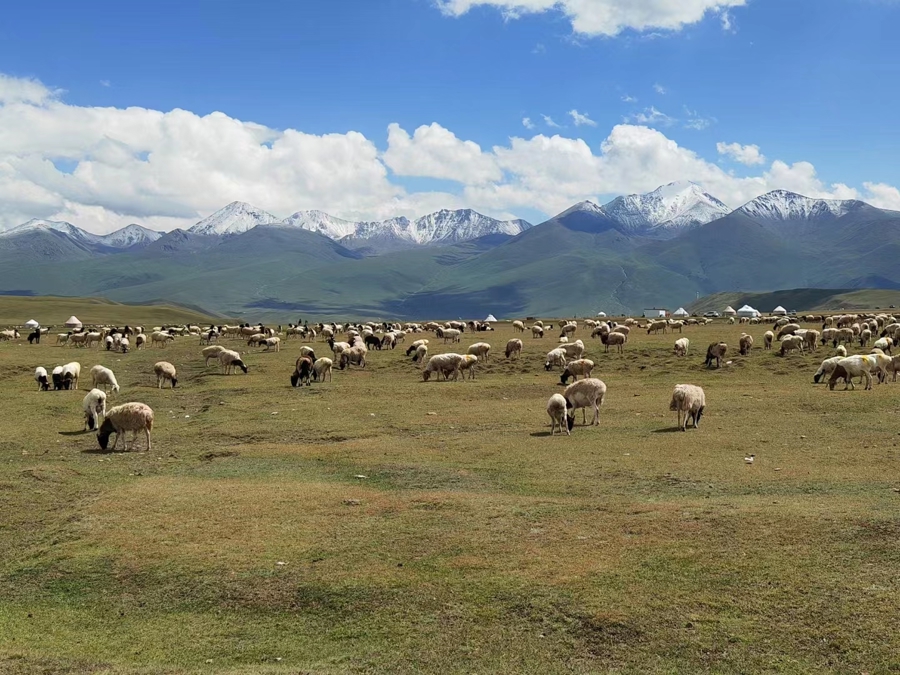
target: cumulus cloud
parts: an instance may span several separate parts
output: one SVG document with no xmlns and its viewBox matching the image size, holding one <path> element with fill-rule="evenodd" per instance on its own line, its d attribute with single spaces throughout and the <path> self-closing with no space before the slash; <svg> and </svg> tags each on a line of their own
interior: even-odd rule
<svg viewBox="0 0 900 675">
<path fill-rule="evenodd" d="M 755 145 L 742 145 L 738 143 L 727 144 L 722 142 L 718 142 L 716 147 L 719 154 L 725 155 L 742 164 L 749 166 L 764 164 L 766 160 L 765 156 L 761 152 L 759 146 Z"/>
<path fill-rule="evenodd" d="M 523 117 L 522 122 L 523 126 L 527 129 L 534 129 L 535 127 L 534 123 L 532 121 L 529 117 Z"/>
<path fill-rule="evenodd" d="M 385 150 L 358 132 L 317 135 L 294 129 L 277 130 L 217 113 L 202 116 L 180 109 L 165 112 L 140 108 L 117 109 L 68 105 L 57 93 L 32 80 L 3 79 L 0 96 L 0 230 L 36 217 L 67 220 L 96 233 L 108 232 L 131 222 L 162 230 L 188 226 L 231 201 L 241 199 L 282 217 L 300 209 L 321 209 L 345 219 L 373 220 L 399 215 L 414 217 L 442 208 L 470 207 L 493 216 L 508 217 L 526 209 L 552 215 L 581 200 L 648 191 L 675 180 L 692 180 L 733 208 L 776 187 L 815 197 L 848 199 L 859 198 L 883 208 L 900 209 L 900 190 L 874 180 L 859 187 L 825 183 L 810 162 L 766 161 L 755 145 L 719 144 L 719 152 L 759 168 L 755 175 L 738 177 L 667 137 L 663 131 L 636 123 L 616 125 L 599 146 L 555 133 L 513 138 L 487 149 L 433 122 L 410 132 L 393 123 L 387 128 Z M 408 191 L 391 179 L 395 176 L 425 177 L 456 181 L 454 191 Z M 651 107 L 649 117 L 664 115 Z"/>
<path fill-rule="evenodd" d="M 629 29 L 641 32 L 659 30 L 677 31 L 700 21 L 709 14 L 721 14 L 730 8 L 744 6 L 748 0 L 437 0 L 437 4 L 445 15 L 459 17 L 478 5 L 498 8 L 507 18 L 515 18 L 528 14 L 551 12 L 562 13 L 570 22 L 575 33 L 591 36 L 614 36 Z"/>
<path fill-rule="evenodd" d="M 595 127 L 598 125 L 594 120 L 590 119 L 587 113 L 580 113 L 574 109 L 567 113 L 572 117 L 573 121 L 576 126 L 588 126 Z"/>
</svg>

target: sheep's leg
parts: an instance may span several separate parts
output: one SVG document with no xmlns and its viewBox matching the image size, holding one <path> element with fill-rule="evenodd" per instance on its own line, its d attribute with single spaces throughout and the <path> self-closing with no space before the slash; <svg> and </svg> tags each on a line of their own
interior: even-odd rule
<svg viewBox="0 0 900 675">
<path fill-rule="evenodd" d="M 592 423 L 592 425 L 598 425 L 599 427 L 600 421 L 599 422 L 600 409 L 598 403 L 595 401 L 593 404 L 593 409 L 594 413 Z"/>
<path fill-rule="evenodd" d="M 147 449 L 148 453 L 151 449 L 151 443 L 150 432 L 149 428 L 145 427 L 144 430 L 146 438 Z M 135 437 L 137 433 L 135 430 Z"/>
</svg>

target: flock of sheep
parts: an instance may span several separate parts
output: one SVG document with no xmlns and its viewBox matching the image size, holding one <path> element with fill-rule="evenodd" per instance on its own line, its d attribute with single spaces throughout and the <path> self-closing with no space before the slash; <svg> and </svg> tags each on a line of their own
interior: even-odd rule
<svg viewBox="0 0 900 675">
<path fill-rule="evenodd" d="M 180 337 L 198 337 L 205 366 L 215 359 L 225 375 L 250 371 L 239 352 L 217 343 L 222 339 L 245 340 L 248 346 L 264 346 L 265 350 L 281 351 L 282 337 L 325 342 L 334 358 L 317 357 L 312 346 L 302 345 L 289 381 L 292 387 L 333 380 L 333 369 L 364 368 L 370 350 L 394 349 L 410 336 L 414 337 L 405 352 L 420 367 L 423 380 L 475 380 L 477 365 L 491 360 L 492 344 L 481 340 L 469 346 L 465 354 L 442 353 L 429 356 L 430 339 L 418 336 L 431 332 L 442 344 L 456 344 L 465 331 L 493 332 L 490 323 L 453 321 L 444 323 L 385 323 L 294 325 L 269 329 L 260 325 L 158 327 L 149 332 L 149 346 L 162 349 Z M 854 389 L 853 378 L 860 378 L 868 389 L 900 370 L 900 357 L 891 357 L 891 349 L 900 337 L 900 322 L 887 314 L 847 315 L 831 317 L 806 316 L 802 321 L 822 325 L 822 330 L 803 328 L 796 319 L 771 317 L 741 323 L 773 323 L 762 337 L 763 350 L 773 350 L 777 343 L 781 357 L 796 351 L 815 351 L 829 343 L 836 353 L 823 361 L 812 379 L 817 383 L 827 376 L 829 389 L 842 379 L 846 388 Z M 597 425 L 607 386 L 602 380 L 592 377 L 595 363 L 585 357 L 585 342 L 574 337 L 580 326 L 574 321 L 560 321 L 558 344 L 545 355 L 544 370 L 558 369 L 564 392 L 551 395 L 546 408 L 551 421 L 551 434 L 573 431 L 576 411 L 582 408 L 584 425 L 588 407 L 593 411 L 591 425 Z M 100 448 L 107 449 L 110 436 L 116 434 L 115 450 L 121 441 L 127 451 L 126 434 L 144 432 L 148 451 L 154 411 L 144 403 L 131 402 L 107 409 L 107 394 L 121 391 L 113 370 L 97 364 L 89 372 L 92 387 L 82 402 L 85 430 L 96 430 Z M 710 323 L 705 319 L 639 321 L 629 318 L 621 322 L 585 320 L 581 327 L 608 350 L 624 351 L 632 331 L 646 330 L 648 334 L 679 332 L 693 325 Z M 109 351 L 127 353 L 133 340 L 136 350 L 146 347 L 148 340 L 143 327 L 111 327 L 59 334 L 57 343 L 77 348 L 104 347 Z M 679 427 L 685 431 L 689 420 L 696 429 L 706 407 L 705 391 L 694 384 L 676 384 L 669 409 L 677 413 Z M 82 366 L 76 361 L 51 369 L 36 368 L 34 376 L 40 390 L 77 390 Z M 162 360 L 152 367 L 158 388 L 178 385 L 176 367 Z M 724 342 L 713 342 L 707 347 L 705 367 L 720 366 L 730 347 Z M 536 321 L 528 328 L 523 321 L 512 321 L 513 332 L 531 333 L 533 339 L 541 339 L 554 325 Z M 504 353 L 508 361 L 520 358 L 524 345 L 523 340 L 514 337 L 506 342 Z M 739 354 L 750 356 L 755 339 L 745 331 L 739 338 Z M 686 357 L 690 350 L 690 338 L 680 337 L 674 341 L 674 356 Z M 847 355 L 847 345 L 866 347 L 872 342 L 869 354 Z M 18 330 L 1 331 L 2 339 L 17 339 Z"/>
</svg>

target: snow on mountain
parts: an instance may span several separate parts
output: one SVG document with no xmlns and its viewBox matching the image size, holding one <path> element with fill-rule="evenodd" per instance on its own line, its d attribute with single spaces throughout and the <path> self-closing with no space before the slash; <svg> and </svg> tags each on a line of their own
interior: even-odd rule
<svg viewBox="0 0 900 675">
<path fill-rule="evenodd" d="M 280 219 L 273 215 L 244 202 L 235 201 L 202 220 L 187 231 L 195 234 L 212 235 L 231 235 L 243 233 L 258 225 L 262 225 L 278 223 Z"/>
<path fill-rule="evenodd" d="M 590 215 L 595 215 L 603 217 L 608 217 L 606 213 L 602 207 L 593 202 L 587 200 L 578 203 L 570 207 L 556 216 L 554 218 L 562 218 L 570 215 L 574 213 L 582 213 Z"/>
<path fill-rule="evenodd" d="M 297 212 L 282 221 L 285 226 L 297 227 L 322 234 L 332 239 L 336 240 L 355 234 L 360 223 L 340 219 L 318 210 L 307 210 Z"/>
<path fill-rule="evenodd" d="M 662 186 L 651 192 L 618 197 L 602 207 L 604 212 L 611 218 L 630 230 L 641 232 L 651 232 L 658 229 L 673 230 L 705 224 L 729 214 L 731 210 L 722 202 L 704 191 L 697 184 L 687 181 L 679 181 Z"/>
<path fill-rule="evenodd" d="M 154 231 L 136 224 L 130 224 L 110 234 L 98 237 L 100 243 L 105 246 L 112 248 L 128 248 L 136 245 L 147 244 L 154 242 L 164 235 L 162 232 Z"/>
<path fill-rule="evenodd" d="M 855 200 L 830 200 L 809 198 L 786 190 L 775 190 L 752 200 L 737 210 L 751 217 L 765 220 L 782 221 L 813 220 L 823 217 L 840 217 L 863 203 Z"/>
<path fill-rule="evenodd" d="M 53 221 L 41 219 L 32 219 L 21 225 L 11 228 L 0 233 L 0 237 L 5 237 L 19 235 L 30 231 L 43 230 L 51 230 L 60 232 L 67 235 L 78 242 L 91 245 L 99 243 L 102 237 L 87 232 L 65 221 Z"/>
<path fill-rule="evenodd" d="M 418 244 L 451 243 L 466 241 L 492 234 L 505 234 L 514 236 L 529 228 L 530 224 L 522 220 L 510 221 L 501 221 L 480 214 L 470 209 L 452 210 L 444 209 L 417 219 L 407 231 L 407 237 Z"/>
</svg>

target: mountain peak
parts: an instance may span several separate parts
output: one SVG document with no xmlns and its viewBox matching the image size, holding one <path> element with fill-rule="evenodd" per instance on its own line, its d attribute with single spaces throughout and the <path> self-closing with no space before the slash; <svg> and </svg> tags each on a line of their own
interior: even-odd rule
<svg viewBox="0 0 900 675">
<path fill-rule="evenodd" d="M 661 234 L 667 231 L 675 231 L 708 223 L 729 214 L 730 210 L 724 203 L 704 191 L 701 186 L 690 181 L 678 181 L 661 186 L 646 194 L 634 194 L 616 198 L 603 207 L 604 211 L 627 230 L 637 233 L 648 234 Z"/>
<path fill-rule="evenodd" d="M 192 233 L 208 235 L 232 235 L 242 233 L 258 225 L 271 224 L 280 221 L 277 217 L 267 212 L 257 208 L 245 202 L 234 201 L 196 224 L 187 231 Z"/>
<path fill-rule="evenodd" d="M 856 200 L 840 200 L 812 198 L 781 189 L 771 191 L 752 200 L 738 209 L 741 213 L 758 219 L 778 221 L 799 220 L 812 220 L 824 217 L 840 217 L 863 203 Z"/>
</svg>

